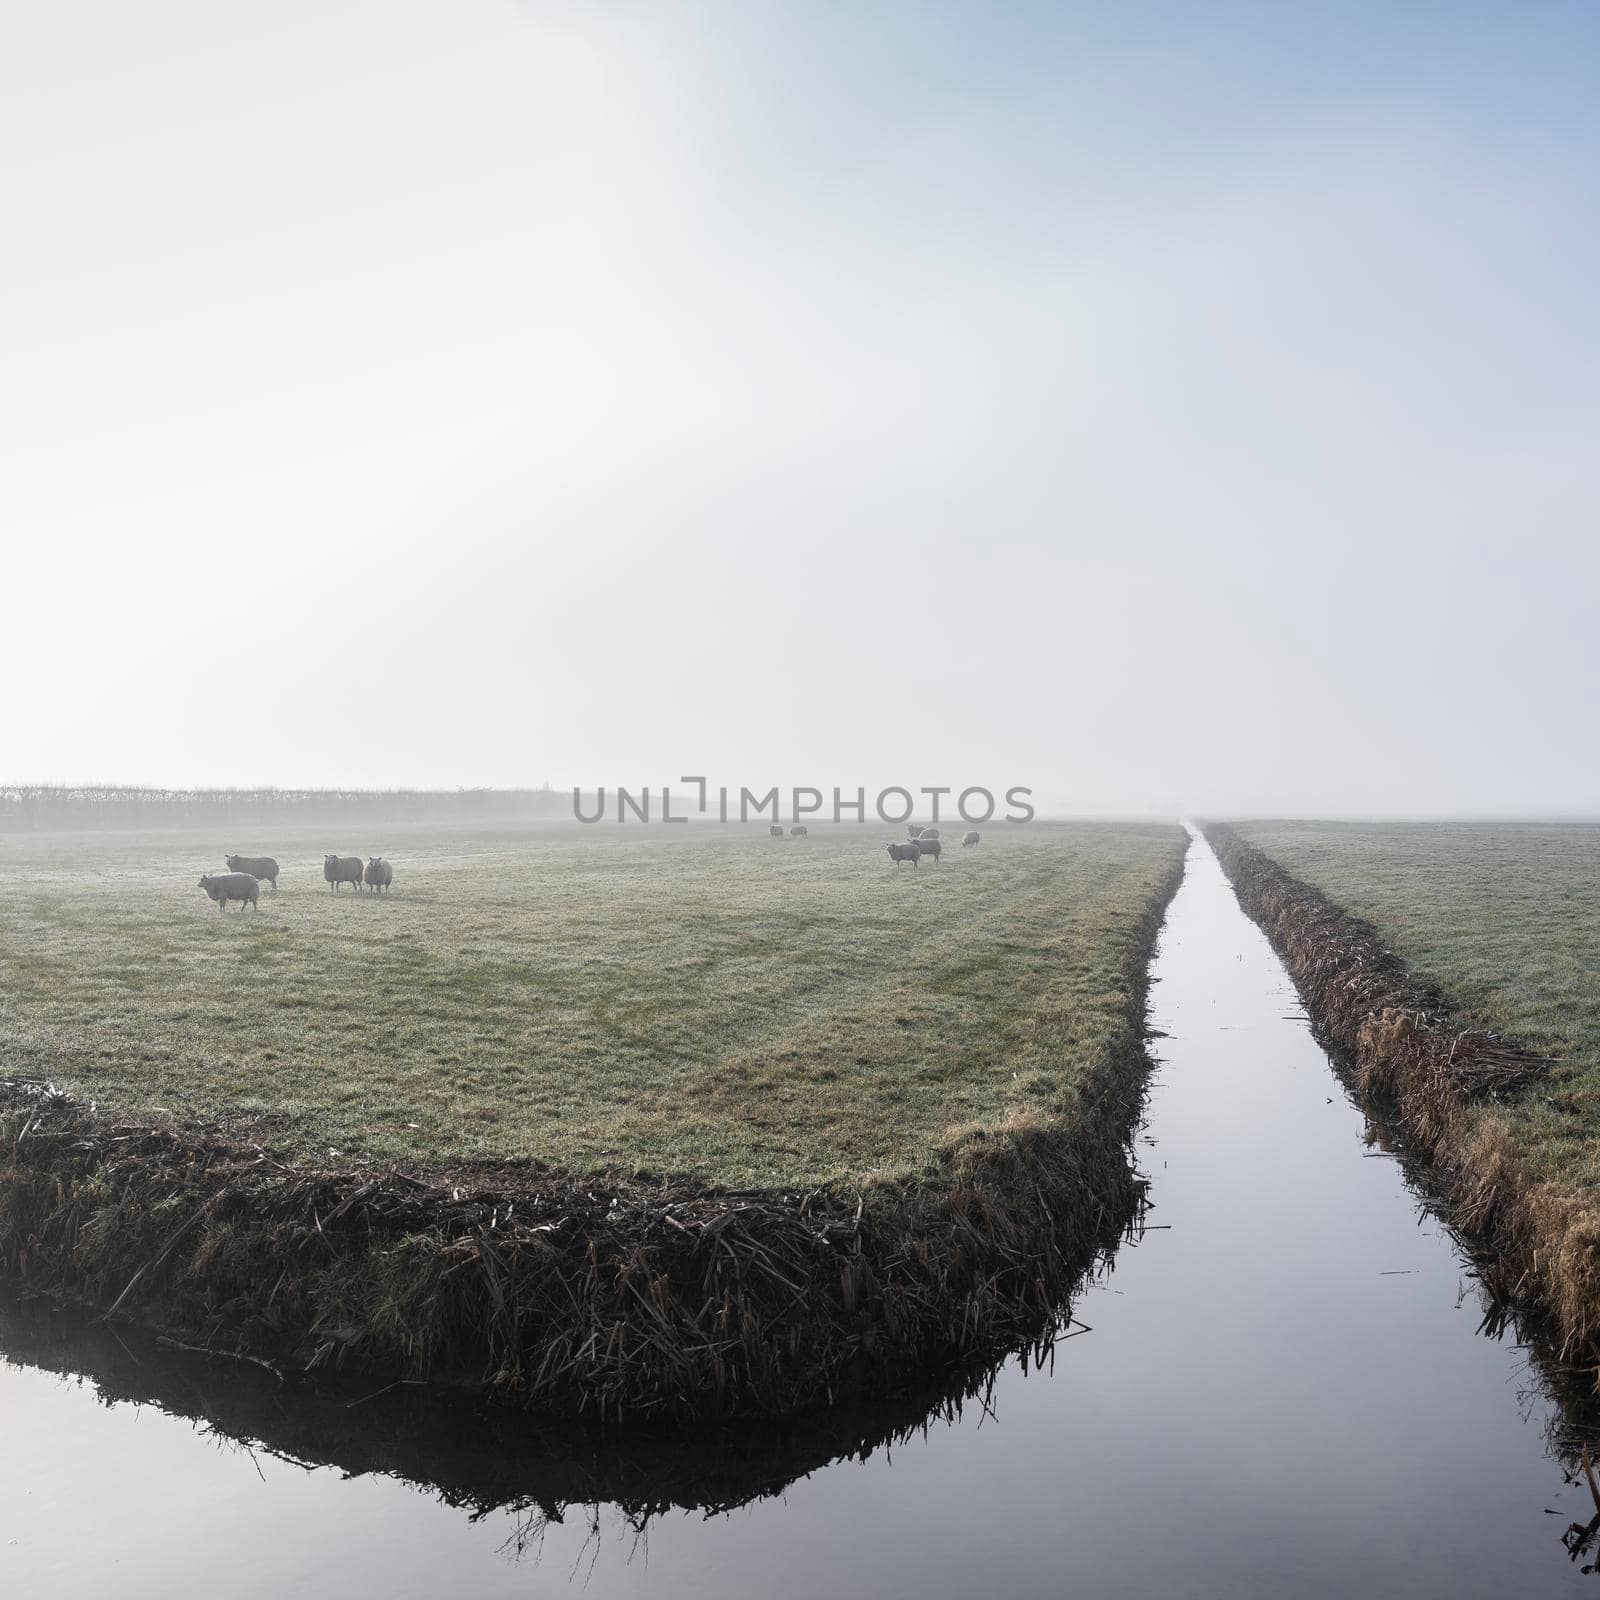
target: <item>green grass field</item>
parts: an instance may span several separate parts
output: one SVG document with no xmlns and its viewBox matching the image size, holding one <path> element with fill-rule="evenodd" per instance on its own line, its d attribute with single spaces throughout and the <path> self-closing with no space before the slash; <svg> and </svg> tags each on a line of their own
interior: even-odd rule
<svg viewBox="0 0 1600 1600">
<path fill-rule="evenodd" d="M 970 1126 L 1071 1115 L 1078 1075 L 1130 1038 L 1137 923 L 1184 850 L 1176 825 L 1037 824 L 991 827 L 976 850 L 950 845 L 940 866 L 892 867 L 882 845 L 890 829 L 814 827 L 811 838 L 770 840 L 762 829 L 543 826 L 514 830 L 284 828 L 265 836 L 197 832 L 0 836 L 0 1073 L 46 1076 L 113 1113 L 219 1124 L 313 1160 L 391 1160 L 436 1167 L 527 1157 L 575 1172 L 623 1169 L 747 1186 L 844 1181 L 914 1172 Z M 230 850 L 275 855 L 284 868 L 277 894 L 263 887 L 259 912 L 218 910 L 196 884 Z M 383 853 L 397 868 L 390 896 L 331 892 L 320 876 L 323 853 Z"/>
<path fill-rule="evenodd" d="M 1347 910 L 1369 921 L 1416 976 L 1436 984 L 1466 1021 L 1504 1033 L 1559 1061 L 1549 1080 L 1501 1112 L 1542 1175 L 1578 1185 L 1600 1200 L 1600 825 L 1541 823 L 1413 823 L 1251 822 L 1232 824 L 1242 837 Z"/>
</svg>

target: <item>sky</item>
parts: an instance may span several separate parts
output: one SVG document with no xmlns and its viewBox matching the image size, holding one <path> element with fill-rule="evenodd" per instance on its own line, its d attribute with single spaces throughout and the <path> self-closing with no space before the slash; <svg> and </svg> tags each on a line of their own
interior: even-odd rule
<svg viewBox="0 0 1600 1600">
<path fill-rule="evenodd" d="M 1045 810 L 1092 813 L 1600 813 L 1600 450 L 1600 14 L 1587 5 L 646 3 L 62 4 L 0 14 L 0 781 L 359 785 L 643 784 L 703 773 L 715 785 L 1028 785 Z"/>
</svg>

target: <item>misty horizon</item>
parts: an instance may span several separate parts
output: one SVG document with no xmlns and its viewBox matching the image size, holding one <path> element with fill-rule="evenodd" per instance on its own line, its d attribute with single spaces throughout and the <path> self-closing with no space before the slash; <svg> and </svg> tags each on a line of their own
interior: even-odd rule
<svg viewBox="0 0 1600 1600">
<path fill-rule="evenodd" d="M 338 802 L 380 801 L 387 797 L 414 804 L 387 819 L 397 821 L 458 820 L 492 826 L 518 821 L 572 821 L 588 826 L 658 826 L 667 820 L 660 811 L 663 790 L 672 794 L 670 822 L 717 826 L 756 825 L 772 818 L 751 808 L 747 817 L 719 818 L 715 803 L 702 814 L 677 783 L 583 786 L 555 783 L 511 786 L 459 785 L 448 787 L 244 784 L 223 786 L 96 783 L 0 784 L 0 832 L 15 812 L 14 798 L 31 790 L 42 795 L 142 795 L 155 805 L 184 798 L 262 800 L 290 797 L 308 802 L 307 815 L 280 825 L 309 826 L 339 820 L 335 811 L 317 813 L 308 803 L 323 800 Z M 1324 811 L 1252 813 L 1254 820 L 1410 821 L 1487 822 L 1498 821 L 1600 823 L 1600 812 L 1545 810 L 1482 812 L 1399 811 L 1379 813 Z M 963 820 L 998 826 L 1062 820 L 1193 820 L 1209 814 L 1196 807 L 1179 807 L 1172 811 L 1090 811 L 1043 799 L 1029 790 L 1030 817 L 1008 815 L 998 806 L 994 818 Z M 846 788 L 845 815 L 834 819 L 830 791 L 821 810 L 794 810 L 792 790 L 779 790 L 779 814 L 783 819 L 841 826 L 896 827 L 901 819 L 877 817 L 872 806 L 878 791 L 868 784 Z M 464 817 L 446 807 L 429 809 L 428 801 L 513 800 L 520 798 L 538 802 L 523 811 L 491 810 L 479 818 Z M 953 794 L 940 800 L 937 812 L 922 790 L 912 790 L 917 797 L 911 817 L 955 822 L 960 816 Z M 867 811 L 861 818 L 850 814 L 856 790 L 865 790 Z M 648 795 L 649 816 L 637 816 L 638 802 Z M 596 817 L 597 795 L 605 795 L 603 814 Z M 617 797 L 619 786 L 629 794 L 626 806 Z M 733 789 L 729 806 L 737 808 L 738 788 Z"/>
</svg>

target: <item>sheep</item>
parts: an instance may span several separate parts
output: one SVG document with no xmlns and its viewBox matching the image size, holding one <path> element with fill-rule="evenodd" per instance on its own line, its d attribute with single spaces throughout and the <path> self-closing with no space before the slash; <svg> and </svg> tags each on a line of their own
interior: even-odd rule
<svg viewBox="0 0 1600 1600">
<path fill-rule="evenodd" d="M 808 829 L 806 825 L 797 825 L 790 828 L 790 836 L 803 837 L 808 836 Z"/>
<path fill-rule="evenodd" d="M 969 830 L 964 835 L 962 841 L 962 846 L 964 847 L 977 845 L 980 841 L 980 835 L 978 831 L 974 830 Z"/>
<path fill-rule="evenodd" d="M 936 837 L 930 838 L 925 836 L 915 841 L 913 845 L 920 855 L 931 855 L 937 863 L 941 857 L 942 847 L 940 840 Z"/>
<path fill-rule="evenodd" d="M 269 881 L 276 892 L 279 869 L 278 863 L 273 858 L 267 857 L 254 858 L 235 855 L 225 857 L 225 863 L 230 872 L 240 872 L 247 873 L 262 881 Z"/>
<path fill-rule="evenodd" d="M 247 902 L 253 910 L 258 910 L 259 883 L 255 876 L 245 872 L 231 872 L 223 874 L 202 874 L 198 884 L 219 907 L 219 911 L 225 913 L 229 899 L 237 899 L 241 904 L 241 911 Z"/>
<path fill-rule="evenodd" d="M 888 843 L 887 849 L 892 861 L 897 864 L 908 861 L 915 867 L 921 853 L 919 845 L 915 842 L 904 844 Z"/>
<path fill-rule="evenodd" d="M 921 839 L 929 839 L 936 840 L 940 838 L 940 830 L 936 827 L 926 827 L 922 829 L 914 837 Z"/>
<path fill-rule="evenodd" d="M 387 891 L 393 880 L 393 872 L 392 865 L 379 856 L 368 860 L 364 875 L 366 884 L 376 893 L 380 890 Z"/>
<path fill-rule="evenodd" d="M 918 824 L 909 824 L 907 830 L 909 839 L 914 841 L 918 838 L 921 830 Z"/>
<path fill-rule="evenodd" d="M 362 882 L 363 864 L 359 856 L 343 857 L 329 853 L 324 860 L 324 877 L 336 893 L 341 883 L 351 882 L 359 892 Z"/>
<path fill-rule="evenodd" d="M 769 825 L 769 837 L 778 838 L 784 837 L 784 828 L 780 825 Z"/>
</svg>

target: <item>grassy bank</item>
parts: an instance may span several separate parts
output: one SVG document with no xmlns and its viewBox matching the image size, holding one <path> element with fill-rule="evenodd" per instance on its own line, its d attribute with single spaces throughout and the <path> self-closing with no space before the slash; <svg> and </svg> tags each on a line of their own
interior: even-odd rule
<svg viewBox="0 0 1600 1600">
<path fill-rule="evenodd" d="M 1284 955 L 1318 1022 L 1355 1063 L 1362 1084 L 1394 1102 L 1408 1130 L 1431 1157 L 1459 1221 L 1493 1247 L 1501 1289 L 1539 1303 L 1555 1320 L 1567 1359 L 1592 1365 L 1600 1361 L 1600 984 L 1600 828 L 1569 825 L 1247 823 L 1208 831 L 1245 904 Z"/>
<path fill-rule="evenodd" d="M 43 1077 L 116 1111 L 183 1127 L 212 1122 L 301 1158 L 455 1165 L 520 1157 L 576 1172 L 647 1171 L 744 1186 L 837 1181 L 915 1171 L 962 1127 L 1054 1112 L 1127 1025 L 1129 938 L 1180 849 L 1175 827 L 1036 825 L 915 869 L 890 865 L 876 830 L 845 828 L 774 842 L 761 830 L 543 827 L 509 832 L 394 830 L 370 845 L 396 862 L 397 883 L 386 898 L 331 892 L 322 880 L 323 835 L 241 842 L 201 833 L 0 839 L 0 1030 L 6 1070 Z M 229 849 L 272 850 L 284 867 L 277 895 L 264 889 L 260 912 L 220 914 L 195 884 Z"/>
<path fill-rule="evenodd" d="M 1138 1198 L 1125 1147 L 1142 1088 L 1145 963 L 1184 851 L 1175 826 L 1032 825 L 922 869 L 894 868 L 871 832 L 846 828 L 778 842 L 753 832 L 542 829 L 467 834 L 417 830 L 362 844 L 397 864 L 390 898 L 334 896 L 319 878 L 325 840 L 123 835 L 0 841 L 0 1029 L 8 1072 L 66 1086 L 69 1100 L 15 1087 L 0 1138 L 13 1156 L 0 1188 L 7 1271 L 230 1348 L 489 1384 L 525 1404 L 632 1413 L 798 1409 L 1035 1329 Z M 194 883 L 225 847 L 275 852 L 285 872 L 259 913 L 219 914 Z"/>
</svg>

